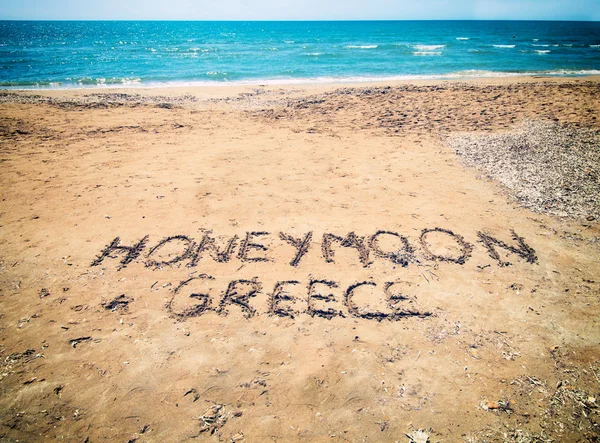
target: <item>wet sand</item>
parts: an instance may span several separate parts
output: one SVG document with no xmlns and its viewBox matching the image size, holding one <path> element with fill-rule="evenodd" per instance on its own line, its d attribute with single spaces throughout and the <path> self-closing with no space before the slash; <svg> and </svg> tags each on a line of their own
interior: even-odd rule
<svg viewBox="0 0 600 443">
<path fill-rule="evenodd" d="M 576 79 L 502 79 L 455 82 L 202 88 L 39 91 L 0 94 L 0 363 L 0 436 L 5 442 L 62 439 L 66 441 L 406 441 L 422 429 L 431 441 L 591 441 L 599 436 L 600 340 L 598 297 L 600 289 L 600 230 L 595 217 L 559 217 L 523 208 L 503 186 L 463 163 L 445 140 L 458 132 L 500 133 L 529 118 L 599 131 L 600 83 L 594 76 Z"/>
</svg>

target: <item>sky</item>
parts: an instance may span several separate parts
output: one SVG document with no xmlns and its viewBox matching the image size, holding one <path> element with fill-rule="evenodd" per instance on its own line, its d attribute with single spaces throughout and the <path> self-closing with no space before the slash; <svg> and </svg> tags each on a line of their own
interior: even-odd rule
<svg viewBox="0 0 600 443">
<path fill-rule="evenodd" d="M 253 0 L 101 0 L 97 1 L 83 0 L 0 0 L 0 19 L 31 20 L 369 20 L 476 19 L 507 20 L 600 20 L 600 0 Z"/>
</svg>

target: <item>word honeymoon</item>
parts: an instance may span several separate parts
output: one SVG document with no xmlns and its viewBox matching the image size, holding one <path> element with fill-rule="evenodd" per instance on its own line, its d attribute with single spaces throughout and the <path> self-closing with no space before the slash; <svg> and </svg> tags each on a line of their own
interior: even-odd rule
<svg viewBox="0 0 600 443">
<path fill-rule="evenodd" d="M 152 247 L 148 247 L 149 235 L 129 246 L 122 245 L 119 236 L 108 244 L 92 262 L 90 266 L 98 266 L 108 258 L 118 260 L 118 270 L 122 269 L 143 256 L 145 267 L 158 268 L 184 263 L 189 267 L 196 267 L 203 256 L 222 264 L 234 257 L 243 262 L 269 262 L 269 233 L 260 231 L 247 232 L 241 239 L 237 234 L 223 240 L 207 231 L 199 241 L 184 235 L 169 236 L 161 240 Z M 393 231 L 380 230 L 369 236 L 358 236 L 353 231 L 344 236 L 324 232 L 321 241 L 321 253 L 325 262 L 333 264 L 336 248 L 354 249 L 362 266 L 369 267 L 374 256 L 404 267 L 412 263 L 420 263 L 414 254 L 416 249 L 405 236 Z M 210 295 L 201 293 L 192 293 L 189 298 L 193 306 L 176 307 L 175 299 L 192 280 L 215 280 L 211 275 L 202 274 L 179 283 L 173 291 L 173 296 L 166 307 L 172 316 L 181 320 L 211 311 L 227 316 L 229 306 L 238 306 L 248 318 L 257 313 L 249 301 L 262 291 L 262 285 L 255 276 L 252 280 L 240 279 L 231 281 L 222 295 L 218 306 L 213 307 Z M 394 320 L 412 316 L 427 317 L 430 313 L 401 308 L 401 301 L 411 302 L 400 287 L 407 282 L 388 282 L 384 284 L 385 303 L 390 312 L 375 312 L 357 307 L 354 299 L 357 291 L 377 286 L 374 282 L 366 281 L 353 284 L 347 288 L 343 297 L 343 302 L 350 316 L 381 320 Z M 421 230 L 418 242 L 423 256 L 428 260 L 453 262 L 462 266 L 470 257 L 474 246 L 450 230 L 435 227 Z M 511 229 L 512 241 L 508 243 L 483 232 L 477 232 L 478 239 L 490 256 L 502 266 L 511 264 L 501 258 L 500 250 L 507 254 L 512 253 L 529 263 L 535 263 L 537 259 L 535 251 Z M 336 316 L 346 316 L 342 312 L 326 306 L 337 299 L 329 290 L 338 287 L 338 282 L 326 280 L 315 280 L 311 278 L 307 287 L 308 295 L 306 314 L 330 319 Z M 287 288 L 301 283 L 297 281 L 278 281 L 269 297 L 269 314 L 293 317 L 297 312 L 290 307 L 299 300 L 288 292 Z M 297 267 L 312 246 L 313 231 L 297 237 L 280 231 L 278 237 L 290 246 L 289 266 Z M 446 244 L 456 244 L 455 253 L 444 255 L 434 253 L 432 244 L 441 240 Z"/>
<path fill-rule="evenodd" d="M 195 267 L 205 254 L 220 263 L 228 262 L 235 254 L 241 262 L 267 262 L 272 261 L 268 256 L 268 248 L 265 241 L 271 234 L 267 232 L 252 231 L 246 233 L 241 242 L 239 236 L 235 235 L 223 241 L 220 247 L 211 232 L 206 232 L 199 242 L 185 235 L 178 235 L 166 237 L 147 250 L 145 267 L 160 268 L 187 261 L 187 267 Z M 414 255 L 415 249 L 406 237 L 396 232 L 379 230 L 370 236 L 358 236 L 352 231 L 344 237 L 329 233 L 323 233 L 321 244 L 322 258 L 328 263 L 334 263 L 335 247 L 351 248 L 357 250 L 358 258 L 364 267 L 369 267 L 372 262 L 371 253 L 375 256 L 405 267 L 412 262 L 419 262 Z M 418 241 L 425 258 L 429 260 L 454 262 L 462 265 L 470 258 L 473 246 L 461 236 L 443 228 L 428 228 L 421 231 Z M 486 233 L 476 232 L 479 240 L 487 250 L 490 256 L 498 262 L 500 266 L 507 266 L 511 263 L 502 260 L 496 248 L 501 248 L 520 257 L 530 263 L 535 263 L 537 259 L 534 249 L 527 245 L 524 239 L 511 230 L 512 238 L 515 244 L 509 244 Z M 109 243 L 93 261 L 90 266 L 98 266 L 107 258 L 117 258 L 113 254 L 118 253 L 122 255 L 118 269 L 124 268 L 139 258 L 148 246 L 149 236 L 145 235 L 139 242 L 129 246 L 122 245 L 119 236 Z M 293 250 L 289 264 L 296 268 L 312 245 L 313 231 L 299 237 L 280 232 L 278 238 L 291 246 Z M 443 235 L 456 244 L 460 252 L 455 255 L 443 255 L 432 253 L 428 238 L 433 232 Z M 156 259 L 160 254 L 160 250 L 168 245 L 176 245 L 180 250 L 179 254 L 167 260 Z M 387 236 L 399 245 L 396 250 L 384 250 L 380 245 L 380 240 Z"/>
</svg>

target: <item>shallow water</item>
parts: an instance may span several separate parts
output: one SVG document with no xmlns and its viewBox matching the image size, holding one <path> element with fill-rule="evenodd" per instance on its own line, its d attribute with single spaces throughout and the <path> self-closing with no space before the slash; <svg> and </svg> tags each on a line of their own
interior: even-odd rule
<svg viewBox="0 0 600 443">
<path fill-rule="evenodd" d="M 228 82 L 251 83 L 351 81 L 376 79 L 449 78 L 529 74 L 552 75 L 579 75 L 600 74 L 600 22 L 456 21 L 274 22 L 178 22 L 116 21 L 30 22 L 0 21 L 0 87 L 62 87 L 118 85 L 213 84 Z"/>
</svg>

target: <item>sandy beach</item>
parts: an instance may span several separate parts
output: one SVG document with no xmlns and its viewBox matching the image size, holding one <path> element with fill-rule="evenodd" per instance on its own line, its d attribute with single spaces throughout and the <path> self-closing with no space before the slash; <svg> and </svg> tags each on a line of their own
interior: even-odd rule
<svg viewBox="0 0 600 443">
<path fill-rule="evenodd" d="M 370 442 L 470 442 L 597 441 L 600 436 L 600 226 L 599 162 L 600 77 L 562 78 L 516 78 L 352 84 L 2 91 L 0 99 L 0 441 L 247 442 L 331 441 Z M 562 152 L 540 149 L 560 145 Z"/>
</svg>

